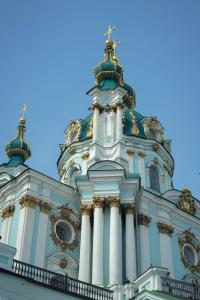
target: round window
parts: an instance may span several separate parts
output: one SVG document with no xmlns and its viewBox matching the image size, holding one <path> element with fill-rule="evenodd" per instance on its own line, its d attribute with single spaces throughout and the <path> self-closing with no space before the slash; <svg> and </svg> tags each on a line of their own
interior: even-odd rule
<svg viewBox="0 0 200 300">
<path fill-rule="evenodd" d="M 198 255 L 195 249 L 191 245 L 187 244 L 185 244 L 183 248 L 183 254 L 185 259 L 189 264 L 194 266 L 195 265 L 198 263 Z"/>
<path fill-rule="evenodd" d="M 56 225 L 55 230 L 58 237 L 61 241 L 65 243 L 69 243 L 72 239 L 73 238 L 73 234 L 71 225 L 67 222 L 63 221 L 59 221 Z"/>
</svg>

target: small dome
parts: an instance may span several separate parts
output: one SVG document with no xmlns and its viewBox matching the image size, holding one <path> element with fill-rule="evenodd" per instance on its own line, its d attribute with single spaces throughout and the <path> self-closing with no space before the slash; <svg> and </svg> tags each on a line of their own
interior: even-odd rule
<svg viewBox="0 0 200 300">
<path fill-rule="evenodd" d="M 24 141 L 24 134 L 26 130 L 26 129 L 25 125 L 26 121 L 24 118 L 20 118 L 17 134 L 16 138 L 12 140 L 9 144 L 6 145 L 5 150 L 10 160 L 9 161 L 7 165 L 8 166 L 16 167 L 18 165 L 25 162 L 31 155 L 30 147 L 26 141 Z"/>
<path fill-rule="evenodd" d="M 123 82 L 123 67 L 118 63 L 118 59 L 116 58 L 115 53 L 113 46 L 113 41 L 109 40 L 107 41 L 106 42 L 106 47 L 104 51 L 104 61 L 100 63 L 96 68 L 95 66 L 94 72 L 96 79 L 97 84 L 99 84 L 104 80 L 110 80 L 114 79 L 118 84 L 122 84 Z"/>
</svg>

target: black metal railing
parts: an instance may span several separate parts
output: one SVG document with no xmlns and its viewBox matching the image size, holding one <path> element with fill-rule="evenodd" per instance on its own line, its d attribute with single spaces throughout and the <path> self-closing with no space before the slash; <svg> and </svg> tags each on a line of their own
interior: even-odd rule
<svg viewBox="0 0 200 300">
<path fill-rule="evenodd" d="M 178 297 L 181 297 L 181 299 L 194 300 L 200 300 L 200 285 L 198 285 L 195 281 L 193 282 L 192 283 L 178 280 L 172 279 L 168 277 L 161 277 L 161 283 L 162 291 Z"/>
<path fill-rule="evenodd" d="M 12 270 L 17 274 L 30 280 L 36 283 L 39 283 L 45 286 L 58 290 L 62 292 L 73 294 L 80 297 L 82 299 L 110 300 L 113 300 L 113 292 L 109 290 L 77 280 L 70 277 L 66 276 L 44 269 L 22 262 L 15 260 L 13 260 Z"/>
</svg>

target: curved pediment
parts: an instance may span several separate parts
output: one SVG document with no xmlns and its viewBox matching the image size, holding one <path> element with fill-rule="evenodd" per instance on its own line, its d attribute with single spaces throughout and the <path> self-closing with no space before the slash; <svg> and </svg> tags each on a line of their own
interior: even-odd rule
<svg viewBox="0 0 200 300">
<path fill-rule="evenodd" d="M 120 170 L 124 170 L 124 167 L 118 163 L 113 161 L 107 160 L 103 161 L 101 161 L 96 163 L 89 167 L 88 171 L 103 171 Z"/>
</svg>

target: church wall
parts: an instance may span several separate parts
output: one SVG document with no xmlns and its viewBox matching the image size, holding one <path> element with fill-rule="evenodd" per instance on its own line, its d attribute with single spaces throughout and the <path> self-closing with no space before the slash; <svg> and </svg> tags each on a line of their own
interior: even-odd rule
<svg viewBox="0 0 200 300">
<path fill-rule="evenodd" d="M 149 226 L 149 232 L 150 250 L 150 263 L 155 266 L 159 266 L 161 265 L 161 261 L 160 254 L 161 256 L 160 249 L 160 243 L 159 234 L 157 226 L 157 223 L 153 221 L 152 220 Z"/>
<path fill-rule="evenodd" d="M 31 253 L 30 260 L 30 264 L 36 265 L 35 264 L 35 259 L 36 253 L 37 241 L 38 231 L 39 223 L 39 219 L 40 211 L 39 206 L 36 206 L 35 211 L 34 226 L 33 231 L 32 242 Z M 42 253 L 41 254 L 42 256 Z"/>
<path fill-rule="evenodd" d="M 16 243 L 18 228 L 19 216 L 20 210 L 20 206 L 21 205 L 17 204 L 15 206 L 15 211 L 12 217 L 11 225 L 10 230 L 8 244 L 14 247 L 16 247 Z"/>
</svg>

